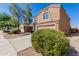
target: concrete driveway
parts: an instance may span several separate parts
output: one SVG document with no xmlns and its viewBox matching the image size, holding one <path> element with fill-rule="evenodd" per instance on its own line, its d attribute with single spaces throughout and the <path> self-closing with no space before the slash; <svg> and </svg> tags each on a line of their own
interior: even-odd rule
<svg viewBox="0 0 79 59">
<path fill-rule="evenodd" d="M 70 51 L 70 56 L 79 56 L 79 36 L 73 36 L 69 37 L 70 41 L 70 45 L 71 47 L 69 53 Z"/>
<path fill-rule="evenodd" d="M 11 39 L 8 39 L 16 50 L 18 52 L 22 51 L 23 50 L 32 46 L 31 43 L 31 34 L 27 35 L 26 35 L 19 37 Z"/>
<path fill-rule="evenodd" d="M 3 33 L 4 32 L 0 31 L 0 56 L 16 56 L 17 54 L 17 52 L 19 52 L 32 46 L 31 43 L 31 33 L 30 35 L 26 35 L 18 37 L 12 38 L 13 39 L 8 39 L 4 38 Z"/>
<path fill-rule="evenodd" d="M 3 33 L 4 32 L 0 31 L 0 56 L 16 56 L 17 54 L 16 50 L 15 50 L 8 40 L 4 38 Z"/>
</svg>

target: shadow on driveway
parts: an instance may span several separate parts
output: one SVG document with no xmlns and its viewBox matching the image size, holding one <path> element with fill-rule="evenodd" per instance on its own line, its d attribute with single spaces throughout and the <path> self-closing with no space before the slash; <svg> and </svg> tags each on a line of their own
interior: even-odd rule
<svg viewBox="0 0 79 59">
<path fill-rule="evenodd" d="M 76 51 L 74 47 L 70 47 L 69 54 L 69 56 L 79 56 L 79 52 L 77 50 Z"/>
</svg>

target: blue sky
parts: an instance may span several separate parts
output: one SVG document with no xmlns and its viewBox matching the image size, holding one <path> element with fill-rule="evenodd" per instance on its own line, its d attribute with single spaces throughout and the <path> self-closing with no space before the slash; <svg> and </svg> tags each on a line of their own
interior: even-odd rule
<svg viewBox="0 0 79 59">
<path fill-rule="evenodd" d="M 70 3 L 65 4 L 67 3 L 63 4 L 65 3 L 61 4 L 61 6 L 62 4 L 65 10 L 69 16 L 70 18 L 70 22 L 72 27 L 78 27 L 79 29 L 79 4 L 72 3 L 68 4 Z M 31 11 L 33 16 L 37 15 L 41 9 L 50 4 L 44 3 L 33 3 L 31 4 L 30 5 Z M 12 4 L 6 3 L 0 3 L 0 13 L 6 13 L 11 15 L 9 10 L 9 6 Z M 20 2 L 19 6 L 24 9 L 25 8 L 25 4 L 21 4 Z"/>
</svg>

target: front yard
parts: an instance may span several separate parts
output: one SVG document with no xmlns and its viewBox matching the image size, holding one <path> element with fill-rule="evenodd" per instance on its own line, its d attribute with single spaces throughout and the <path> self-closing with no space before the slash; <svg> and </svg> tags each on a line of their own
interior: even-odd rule
<svg viewBox="0 0 79 59">
<path fill-rule="evenodd" d="M 79 36 L 78 36 L 72 35 L 74 36 L 68 37 L 70 40 L 70 45 L 71 47 L 69 53 L 70 56 L 79 56 L 79 45 L 78 47 L 79 43 Z M 41 56 L 41 54 L 36 52 L 34 49 L 35 48 L 30 47 L 30 48 L 25 49 L 19 52 L 18 51 L 18 56 Z"/>
<path fill-rule="evenodd" d="M 27 35 L 21 35 L 19 36 L 13 35 L 13 38 L 6 38 L 10 43 L 16 51 L 17 55 L 20 56 L 41 56 L 41 54 L 36 52 L 32 46 L 31 43 L 31 34 Z M 75 34 L 71 35 L 70 37 L 68 37 L 70 40 L 70 45 L 71 47 L 69 53 L 70 56 L 79 56 L 79 45 L 78 47 L 79 43 L 79 35 L 76 35 Z M 11 35 L 11 37 L 12 37 L 12 36 Z M 4 55 L 5 55 L 5 54 L 4 53 Z"/>
<path fill-rule="evenodd" d="M 78 47 L 79 43 L 79 36 L 76 36 L 74 35 L 67 38 L 71 39 L 70 40 L 70 45 L 71 47 L 69 53 L 70 56 L 79 56 L 79 45 Z M 41 56 L 41 54 L 36 52 L 34 49 L 35 48 L 30 47 L 30 48 L 22 50 L 23 51 L 18 52 L 18 56 Z"/>
</svg>

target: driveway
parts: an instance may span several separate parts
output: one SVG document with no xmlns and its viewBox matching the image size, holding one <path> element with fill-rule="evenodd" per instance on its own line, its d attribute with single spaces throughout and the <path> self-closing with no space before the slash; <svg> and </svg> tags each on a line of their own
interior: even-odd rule
<svg viewBox="0 0 79 59">
<path fill-rule="evenodd" d="M 70 54 L 72 56 L 79 56 L 79 36 L 71 36 L 70 38 L 69 36 L 70 42 L 70 47 L 71 45 Z"/>
<path fill-rule="evenodd" d="M 31 43 L 31 33 L 30 35 L 26 35 L 22 36 L 9 39 L 4 38 L 3 34 L 4 36 L 4 34 L 1 30 L 0 32 L 0 56 L 16 56 L 17 54 L 17 52 L 19 52 L 32 46 Z"/>
<path fill-rule="evenodd" d="M 16 56 L 17 55 L 16 51 L 7 39 L 4 38 L 3 33 L 4 32 L 0 31 L 0 56 Z"/>
<path fill-rule="evenodd" d="M 18 52 L 22 51 L 23 50 L 32 46 L 31 43 L 31 34 L 22 36 L 16 38 L 8 39 L 16 50 Z"/>
</svg>

